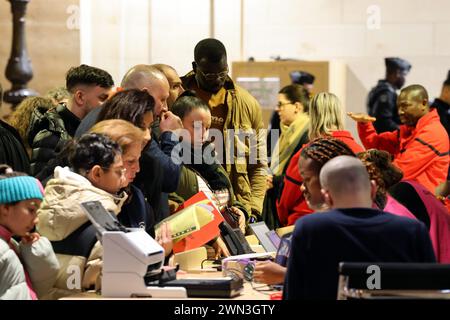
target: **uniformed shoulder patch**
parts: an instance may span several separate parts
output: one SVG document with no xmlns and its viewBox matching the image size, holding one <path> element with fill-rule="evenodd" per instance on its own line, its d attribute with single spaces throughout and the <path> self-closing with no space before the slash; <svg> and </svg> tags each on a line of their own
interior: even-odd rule
<svg viewBox="0 0 450 320">
<path fill-rule="evenodd" d="M 389 99 L 388 94 L 384 93 L 385 94 L 380 95 L 379 100 L 380 102 L 384 103 L 388 102 Z"/>
</svg>

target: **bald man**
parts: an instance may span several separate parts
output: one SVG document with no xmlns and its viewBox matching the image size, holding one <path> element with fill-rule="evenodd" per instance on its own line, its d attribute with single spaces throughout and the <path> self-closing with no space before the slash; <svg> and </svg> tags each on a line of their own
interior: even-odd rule
<svg viewBox="0 0 450 320">
<path fill-rule="evenodd" d="M 327 162 L 321 169 L 319 178 L 322 190 L 321 191 L 327 206 L 331 208 L 350 208 L 355 207 L 368 208 L 372 207 L 373 200 L 376 194 L 376 186 L 375 182 L 370 180 L 368 173 L 365 167 L 358 158 L 347 156 L 339 156 Z"/>
<path fill-rule="evenodd" d="M 372 208 L 372 203 L 376 190 L 375 183 L 371 181 L 365 167 L 359 159 L 347 156 L 339 156 L 328 161 L 322 168 L 320 174 L 320 180 L 324 197 L 331 210 L 306 216 L 297 221 L 292 238 L 291 250 L 285 282 L 283 295 L 284 299 L 336 299 L 338 286 L 338 266 L 340 262 L 412 262 L 436 262 L 431 242 L 426 227 L 419 221 L 394 215 Z"/>
<path fill-rule="evenodd" d="M 397 100 L 398 113 L 402 124 L 398 130 L 377 134 L 372 123 L 376 119 L 366 115 L 349 113 L 349 116 L 357 122 L 359 136 L 366 149 L 373 148 L 388 151 L 395 157 L 393 163 L 403 171 L 405 180 L 413 180 L 419 182 L 434 194 L 437 186 L 446 180 L 449 164 L 449 137 L 441 122 L 436 109 L 430 109 L 427 90 L 420 85 L 411 85 L 402 90 Z"/>
<path fill-rule="evenodd" d="M 140 64 L 133 67 L 126 73 L 122 80 L 121 87 L 123 90 L 132 89 L 137 89 L 146 91 L 155 99 L 155 116 L 160 117 L 163 113 L 168 111 L 167 100 L 169 97 L 169 90 L 170 88 L 169 83 L 165 75 L 157 68 L 151 65 Z"/>
<path fill-rule="evenodd" d="M 121 90 L 134 89 L 145 90 L 152 96 L 155 102 L 154 114 L 154 118 L 159 120 L 159 126 L 160 132 L 156 133 L 152 131 L 152 139 L 144 150 L 140 159 L 141 170 L 136 177 L 134 184 L 142 189 L 144 194 L 156 213 L 155 221 L 159 222 L 169 214 L 168 201 L 167 193 L 173 192 L 177 189 L 180 174 L 181 166 L 173 162 L 171 158 L 171 153 L 179 139 L 174 136 L 174 132 L 182 127 L 182 123 L 179 117 L 168 111 L 167 100 L 169 97 L 169 83 L 165 75 L 157 67 L 150 65 L 140 64 L 131 68 L 124 76 L 121 83 Z M 95 123 L 101 108 L 97 108 L 86 117 L 87 119 L 81 123 L 76 135 L 80 136 L 91 128 Z"/>
<path fill-rule="evenodd" d="M 172 66 L 165 64 L 155 64 L 151 66 L 153 66 L 163 73 L 167 79 L 169 84 L 169 96 L 167 100 L 167 104 L 169 111 L 171 108 L 176 99 L 185 91 L 182 85 L 182 82 L 176 70 Z"/>
</svg>

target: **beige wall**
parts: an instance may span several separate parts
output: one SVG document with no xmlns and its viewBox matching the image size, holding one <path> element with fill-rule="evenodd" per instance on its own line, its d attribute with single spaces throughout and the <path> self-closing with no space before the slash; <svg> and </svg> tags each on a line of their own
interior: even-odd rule
<svg viewBox="0 0 450 320">
<path fill-rule="evenodd" d="M 230 62 L 244 60 L 251 56 L 260 61 L 267 61 L 272 56 L 317 61 L 338 59 L 347 65 L 346 96 L 346 110 L 364 111 L 367 93 L 384 74 L 384 56 L 400 56 L 409 60 L 414 65 L 406 83 L 421 83 L 428 89 L 432 97 L 438 95 L 445 76 L 450 67 L 450 0 L 288 0 L 243 0 L 244 25 L 241 29 L 241 0 L 215 0 L 214 36 L 222 40 L 227 48 Z M 172 65 L 182 74 L 190 70 L 193 57 L 193 48 L 198 41 L 210 35 L 210 0 L 79 0 L 88 13 L 84 17 L 81 36 L 82 48 L 81 61 L 109 70 L 117 83 L 127 68 L 137 63 L 166 63 Z M 78 30 L 68 30 L 66 26 L 68 4 L 78 2 L 78 0 L 31 0 L 29 5 L 28 24 L 28 45 L 35 73 L 35 77 L 29 86 L 42 92 L 57 84 L 69 66 L 78 62 L 80 46 Z M 0 0 L 0 36 L 2 40 L 0 51 L 0 72 L 3 73 L 10 47 L 10 23 L 9 2 Z M 348 122 L 349 128 L 354 131 L 353 123 Z M 6 86 L 2 73 L 0 80 Z"/>
<path fill-rule="evenodd" d="M 65 73 L 71 66 L 78 65 L 80 61 L 80 43 L 79 30 L 75 27 L 76 18 L 71 10 L 77 8 L 72 5 L 78 6 L 79 0 L 30 0 L 27 7 L 26 26 L 27 49 L 32 64 L 34 75 L 28 86 L 42 94 L 53 87 L 65 85 Z M 0 1 L 0 80 L 4 90 L 11 89 L 11 84 L 4 75 L 11 49 L 12 33 L 12 15 L 9 1 Z M 7 108 L 6 104 L 0 112 L 5 113 Z"/>
<path fill-rule="evenodd" d="M 120 84 L 121 79 L 128 69 L 137 64 L 150 62 L 149 54 L 150 48 L 149 30 L 150 26 L 149 21 L 149 0 L 80 0 L 81 23 L 80 28 L 82 42 L 81 53 L 81 62 L 107 70 L 112 76 L 116 84 Z"/>
<path fill-rule="evenodd" d="M 450 1 L 446 0 L 293 0 L 242 0 L 244 24 L 241 29 L 241 0 L 215 0 L 214 36 L 222 40 L 227 47 L 229 62 L 246 60 L 252 56 L 258 61 L 268 61 L 273 56 L 313 61 L 336 60 L 343 61 L 347 65 L 346 90 L 346 110 L 365 111 L 366 96 L 368 92 L 385 73 L 384 56 L 399 56 L 409 60 L 413 66 L 406 84 L 421 83 L 428 89 L 431 97 L 437 96 L 450 65 Z M 193 48 L 198 41 L 210 35 L 210 0 L 136 0 L 136 6 L 141 6 L 146 15 L 149 9 L 148 28 L 142 30 L 143 38 L 150 41 L 135 41 L 134 54 L 140 51 L 143 58 L 148 57 L 144 63 L 164 62 L 174 66 L 181 75 L 190 70 L 193 57 Z M 356 134 L 354 123 L 347 118 L 347 127 Z"/>
<path fill-rule="evenodd" d="M 418 83 L 423 84 L 428 90 L 432 98 L 438 95 L 443 81 L 450 67 L 450 1 L 446 0 L 316 0 L 285 0 L 281 2 L 274 0 L 246 0 L 245 58 L 253 56 L 258 60 L 266 59 L 271 56 L 280 55 L 286 58 L 317 60 L 339 59 L 347 64 L 347 110 L 364 111 L 367 93 L 384 74 L 384 56 L 400 56 L 410 61 L 413 67 L 407 79 L 407 84 Z M 347 121 L 348 128 L 356 134 L 353 122 Z"/>
</svg>

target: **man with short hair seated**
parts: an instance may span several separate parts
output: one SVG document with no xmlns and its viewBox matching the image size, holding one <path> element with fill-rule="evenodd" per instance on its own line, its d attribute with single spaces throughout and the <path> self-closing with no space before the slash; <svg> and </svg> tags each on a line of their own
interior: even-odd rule
<svg viewBox="0 0 450 320">
<path fill-rule="evenodd" d="M 387 151 L 394 156 L 393 164 L 403 171 L 403 179 L 417 181 L 434 194 L 437 186 L 446 180 L 449 167 L 449 136 L 440 121 L 439 115 L 435 108 L 430 110 L 428 94 L 424 87 L 416 84 L 408 86 L 402 90 L 397 100 L 398 113 L 402 124 L 398 130 L 377 134 L 373 125 L 375 118 L 362 114 L 348 113 L 351 118 L 357 121 L 358 133 L 363 144 L 366 149 L 374 148 Z"/>
<path fill-rule="evenodd" d="M 436 262 L 431 242 L 426 228 L 421 222 L 406 218 L 397 216 L 372 208 L 372 204 L 376 193 L 376 186 L 374 181 L 370 181 L 367 171 L 359 159 L 348 156 L 339 156 L 330 160 L 322 167 L 320 174 L 321 192 L 327 204 L 332 210 L 313 214 L 300 218 L 296 224 L 292 239 L 291 254 L 289 260 L 283 295 L 283 299 L 336 299 L 338 284 L 338 266 L 340 262 L 417 262 Z"/>
</svg>

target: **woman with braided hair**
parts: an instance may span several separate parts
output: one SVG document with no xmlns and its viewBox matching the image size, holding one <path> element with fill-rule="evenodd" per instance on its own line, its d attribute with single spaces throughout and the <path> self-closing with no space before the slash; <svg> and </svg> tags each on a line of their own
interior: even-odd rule
<svg viewBox="0 0 450 320">
<path fill-rule="evenodd" d="M 328 210 L 321 192 L 321 187 L 319 179 L 319 173 L 324 164 L 335 157 L 343 155 L 356 157 L 356 156 L 352 149 L 343 142 L 337 139 L 325 137 L 326 138 L 318 138 L 314 140 L 301 150 L 300 156 L 298 164 L 300 174 L 303 179 L 303 182 L 300 188 L 302 195 L 302 197 L 310 209 L 314 211 Z"/>
<path fill-rule="evenodd" d="M 363 162 L 369 174 L 371 180 L 375 181 L 377 186 L 377 190 L 374 202 L 374 206 L 381 210 L 400 216 L 407 217 L 413 219 L 417 219 L 408 209 L 391 196 L 389 194 L 387 190 L 401 181 L 403 177 L 403 172 L 392 163 L 392 157 L 388 152 L 375 149 L 370 149 L 358 154 L 359 159 Z"/>
<path fill-rule="evenodd" d="M 375 180 L 377 187 L 377 193 L 375 199 L 375 204 L 382 210 L 399 216 L 403 216 L 421 221 L 426 227 L 430 236 L 436 258 L 439 263 L 450 263 L 450 216 L 446 208 L 431 192 L 418 182 L 409 180 L 400 181 L 403 177 L 403 172 L 392 163 L 392 156 L 385 151 L 370 149 L 358 154 L 358 156 L 366 167 L 371 180 Z"/>
<path fill-rule="evenodd" d="M 328 209 L 321 192 L 321 186 L 319 178 L 319 174 L 321 169 L 329 160 L 338 156 L 344 155 L 356 157 L 352 149 L 340 140 L 329 137 L 315 139 L 305 146 L 300 152 L 300 158 L 298 164 L 303 181 L 301 188 L 298 188 L 301 198 L 302 205 L 315 211 L 323 211 Z M 253 276 L 256 281 L 272 285 L 283 283 L 287 268 L 272 261 L 264 261 L 256 264 Z"/>
<path fill-rule="evenodd" d="M 310 120 L 308 133 L 310 141 L 319 138 L 334 138 L 331 140 L 338 140 L 348 146 L 347 148 L 356 153 L 360 152 L 364 150 L 360 145 L 356 143 L 350 132 L 345 130 L 341 104 L 337 96 L 331 93 L 322 92 L 315 95 L 310 102 L 309 111 Z M 302 149 L 291 158 L 283 183 L 284 184 L 280 198 L 277 204 L 278 217 L 282 226 L 293 225 L 298 218 L 302 216 L 313 212 L 312 208 L 308 206 L 300 188 L 303 183 L 303 179 L 298 169 L 298 165 Z M 335 151 L 342 150 L 340 144 L 325 142 L 323 146 L 310 155 L 316 155 L 318 159 L 326 160 Z"/>
</svg>

